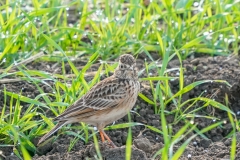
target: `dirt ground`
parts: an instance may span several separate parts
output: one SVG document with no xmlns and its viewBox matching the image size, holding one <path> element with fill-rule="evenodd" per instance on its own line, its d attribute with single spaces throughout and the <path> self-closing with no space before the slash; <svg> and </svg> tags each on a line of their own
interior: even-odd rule
<svg viewBox="0 0 240 160">
<path fill-rule="evenodd" d="M 229 87 L 222 83 L 211 83 L 203 84 L 195 88 L 183 96 L 183 101 L 200 95 L 214 99 L 219 102 L 224 103 L 225 95 L 229 96 L 229 108 L 236 114 L 238 119 L 240 116 L 240 85 L 239 87 L 240 73 L 239 66 L 240 62 L 238 57 L 222 57 L 218 56 L 214 57 L 202 57 L 189 58 L 183 61 L 184 73 L 184 80 L 185 86 L 193 82 L 200 80 L 227 80 L 233 87 Z M 218 160 L 229 159 L 230 155 L 231 139 L 225 137 L 231 132 L 232 127 L 228 119 L 227 113 L 216 108 L 206 107 L 197 113 L 201 115 L 213 115 L 221 120 L 226 120 L 227 123 L 204 134 L 208 139 L 204 139 L 200 136 L 191 141 L 181 158 L 183 160 L 187 159 Z M 70 142 L 74 137 L 65 135 L 60 135 L 54 142 L 50 142 L 45 145 L 38 148 L 38 153 L 32 155 L 34 160 L 60 160 L 95 159 L 96 154 L 92 139 L 86 144 L 80 140 L 76 143 L 69 153 L 68 149 Z M 151 131 L 143 126 L 134 126 L 132 129 L 133 136 L 132 159 L 138 160 L 150 159 L 160 149 L 165 145 L 161 134 Z M 128 129 L 119 129 L 117 130 L 110 130 L 106 132 L 117 146 L 117 148 L 109 148 L 108 144 L 103 144 L 99 141 L 100 148 L 103 158 L 107 160 L 120 160 L 125 159 L 125 146 L 127 137 Z M 153 106 L 138 98 L 137 102 L 133 110 L 139 114 L 131 112 L 132 121 L 147 124 L 155 127 L 161 129 L 161 120 L 158 114 L 154 114 Z M 22 89 L 22 95 L 34 98 L 39 94 L 34 85 L 25 81 L 0 84 L 0 90 L 3 90 L 4 84 L 8 91 L 20 93 Z M 46 71 L 52 73 L 60 73 L 61 69 L 60 64 L 35 62 L 27 65 L 27 69 L 33 69 Z M 193 123 L 197 123 L 197 127 L 201 129 L 217 121 L 205 118 L 195 118 Z M 8 160 L 19 159 L 11 153 L 13 153 L 13 147 L 0 147 L 0 149 Z M 179 90 L 179 80 L 169 81 L 173 94 Z M 237 134 L 237 144 L 236 159 L 240 159 L 240 134 Z M 174 59 L 169 64 L 168 69 L 178 68 L 180 64 L 178 60 Z M 138 57 L 137 63 L 140 69 L 143 68 L 145 56 L 143 54 Z M 175 133 L 185 124 L 181 122 L 173 126 L 173 132 Z M 151 90 L 145 87 L 142 92 L 151 99 Z M 52 91 L 47 85 L 39 85 L 47 93 Z M 175 151 L 187 139 L 185 138 L 174 146 Z M 79 69 L 86 63 L 83 61 L 74 63 Z M 121 123 L 128 122 L 128 117 L 126 116 L 115 123 Z M 175 70 L 168 74 L 175 77 L 179 75 L 179 71 Z M 166 117 L 169 124 L 173 121 L 173 114 Z M 0 111 L 3 104 L 3 95 L 0 93 Z M 165 109 L 169 111 L 175 109 L 173 105 L 170 105 Z M 96 65 L 91 68 L 92 71 L 96 70 L 98 65 Z M 39 139 L 34 139 L 32 143 L 36 144 Z M 23 108 L 27 108 L 28 104 L 23 103 Z M 66 68 L 66 73 L 70 73 L 70 68 Z M 155 60 L 159 58 L 157 55 L 154 55 Z M 48 116 L 53 116 L 50 112 Z M 147 76 L 143 74 L 141 77 Z M 155 73 L 153 70 L 153 77 Z"/>
</svg>

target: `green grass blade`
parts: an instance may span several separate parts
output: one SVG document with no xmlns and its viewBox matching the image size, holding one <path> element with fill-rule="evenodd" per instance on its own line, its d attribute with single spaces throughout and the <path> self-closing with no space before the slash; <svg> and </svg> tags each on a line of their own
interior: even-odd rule
<svg viewBox="0 0 240 160">
<path fill-rule="evenodd" d="M 155 103 L 151 100 L 141 93 L 139 93 L 138 96 L 148 103 L 154 105 Z"/>
<path fill-rule="evenodd" d="M 67 59 L 68 62 L 71 67 L 71 68 L 76 76 L 80 74 L 79 73 L 77 69 L 74 65 L 69 59 L 65 53 L 59 45 L 48 36 L 44 34 L 42 34 L 43 36 L 49 43 L 50 44 L 60 51 Z"/>
<path fill-rule="evenodd" d="M 174 98 L 179 96 L 191 90 L 195 87 L 202 84 L 207 83 L 211 83 L 215 82 L 224 83 L 228 85 L 229 85 L 229 83 L 223 80 L 201 80 L 203 81 L 199 81 L 192 83 L 185 87 L 174 95 L 169 99 L 165 102 L 165 106 L 167 104 L 174 99 Z"/>
<path fill-rule="evenodd" d="M 93 134 L 94 145 L 98 156 L 98 159 L 101 160 L 103 159 L 101 154 L 100 149 L 96 135 L 97 134 Z M 94 130 L 91 131 L 94 133 Z"/>
<path fill-rule="evenodd" d="M 125 154 L 126 158 L 124 159 L 129 160 L 131 160 L 132 144 L 132 134 L 131 125 L 128 130 L 128 132 L 126 144 L 126 153 Z M 131 123 L 131 116 L 129 112 L 128 115 L 129 123 Z"/>
</svg>

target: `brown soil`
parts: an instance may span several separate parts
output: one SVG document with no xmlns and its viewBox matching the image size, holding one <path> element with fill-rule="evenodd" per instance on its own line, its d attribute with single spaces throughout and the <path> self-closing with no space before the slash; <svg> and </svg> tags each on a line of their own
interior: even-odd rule
<svg viewBox="0 0 240 160">
<path fill-rule="evenodd" d="M 184 80 L 185 86 L 193 82 L 200 80 L 227 80 L 233 87 L 229 87 L 223 83 L 209 83 L 203 84 L 195 88 L 183 96 L 183 101 L 200 95 L 214 99 L 219 102 L 224 103 L 225 95 L 229 96 L 229 107 L 236 115 L 238 119 L 240 115 L 240 93 L 239 78 L 240 74 L 239 65 L 239 59 L 236 57 L 201 57 L 193 59 L 189 58 L 183 61 L 184 73 Z M 231 132 L 232 128 L 226 112 L 216 108 L 209 106 L 197 112 L 201 115 L 213 115 L 220 120 L 225 119 L 227 123 L 206 133 L 207 140 L 199 136 L 192 141 L 188 146 L 181 158 L 182 159 L 229 159 L 231 146 L 231 138 L 225 138 Z M 75 144 L 69 153 L 68 149 L 70 142 L 74 137 L 62 134 L 54 141 L 51 141 L 43 146 L 38 147 L 38 152 L 32 158 L 38 160 L 53 159 L 51 160 L 64 159 L 70 160 L 77 159 L 87 159 L 85 158 L 95 159 L 96 154 L 92 139 L 86 144 L 80 140 Z M 160 149 L 165 145 L 161 134 L 151 131 L 143 126 L 134 126 L 132 129 L 133 136 L 132 155 L 132 159 L 149 159 Z M 110 130 L 106 132 L 118 147 L 113 149 L 106 144 L 99 142 L 101 153 L 104 159 L 109 160 L 120 160 L 125 159 L 125 146 L 127 137 L 128 129 L 119 129 L 117 130 Z M 137 102 L 133 110 L 139 114 L 131 112 L 132 121 L 147 124 L 155 127 L 161 129 L 161 120 L 159 115 L 154 113 L 153 106 L 138 98 Z M 39 94 L 34 84 L 28 83 L 24 81 L 19 82 L 0 84 L 0 91 L 5 86 L 7 90 L 19 94 L 22 90 L 22 95 L 34 98 Z M 26 65 L 30 69 L 43 70 L 49 72 L 61 73 L 60 65 L 51 63 L 46 63 L 37 62 Z M 197 123 L 198 130 L 218 121 L 204 118 L 195 118 L 193 123 Z M 0 147 L 0 150 L 7 159 L 18 159 L 16 156 L 12 155 L 13 147 Z M 169 81 L 173 94 L 179 90 L 179 80 Z M 237 144 L 236 159 L 240 159 L 240 134 L 237 134 Z M 177 68 L 180 64 L 178 60 L 174 59 L 169 64 L 168 68 Z M 181 122 L 173 125 L 173 133 L 175 133 L 185 124 Z M 143 69 L 143 63 L 146 56 L 138 56 L 138 67 Z M 142 92 L 151 99 L 151 90 L 145 87 Z M 43 84 L 39 86 L 47 93 L 51 92 L 51 88 Z M 169 76 L 178 77 L 179 71 L 176 70 L 169 73 Z M 167 115 L 167 120 L 168 124 L 173 122 L 174 115 Z M 115 123 L 121 123 L 128 122 L 128 117 L 126 116 Z M 175 145 L 173 149 L 176 150 L 187 138 L 187 137 Z M 3 96 L 1 93 L 0 98 L 0 111 L 3 104 Z M 169 111 L 175 109 L 173 105 L 170 105 L 165 109 Z M 80 69 L 84 62 L 74 64 Z M 28 107 L 28 104 L 22 103 L 23 109 Z M 92 67 L 91 71 L 96 71 L 97 65 Z M 66 73 L 71 73 L 70 68 L 66 68 Z M 38 139 L 33 140 L 35 145 Z M 54 84 L 50 80 L 49 84 Z M 49 117 L 53 116 L 50 112 Z M 147 76 L 142 74 L 142 77 Z M 154 58 L 160 58 L 156 56 Z M 201 106 L 200 102 L 198 105 Z"/>
</svg>

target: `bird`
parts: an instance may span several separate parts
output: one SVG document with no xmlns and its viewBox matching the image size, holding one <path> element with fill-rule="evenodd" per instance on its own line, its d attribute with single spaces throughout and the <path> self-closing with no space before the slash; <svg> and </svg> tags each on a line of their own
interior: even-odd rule
<svg viewBox="0 0 240 160">
<path fill-rule="evenodd" d="M 132 109 L 136 102 L 138 95 L 140 91 L 140 83 L 138 79 L 138 75 L 137 71 L 135 58 L 129 54 L 124 54 L 120 56 L 118 66 L 114 71 L 113 75 L 99 82 L 92 87 L 88 92 L 75 102 L 67 108 L 64 112 L 52 120 L 58 122 L 53 129 L 52 129 L 40 139 L 37 145 L 41 144 L 43 142 L 62 127 L 67 124 L 79 122 L 83 122 L 96 127 L 99 131 L 102 142 L 104 142 L 106 137 L 109 144 L 114 148 L 117 146 L 115 145 L 104 131 L 105 126 L 123 117 Z"/>
</svg>

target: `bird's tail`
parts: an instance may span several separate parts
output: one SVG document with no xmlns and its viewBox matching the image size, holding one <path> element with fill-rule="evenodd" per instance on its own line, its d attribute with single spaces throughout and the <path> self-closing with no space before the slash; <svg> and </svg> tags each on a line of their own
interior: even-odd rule
<svg viewBox="0 0 240 160">
<path fill-rule="evenodd" d="M 65 123 L 68 121 L 62 121 L 60 122 L 50 131 L 42 137 L 39 141 L 37 145 L 41 144 L 42 142 L 48 138 L 57 131 L 64 125 L 68 123 Z"/>
</svg>

